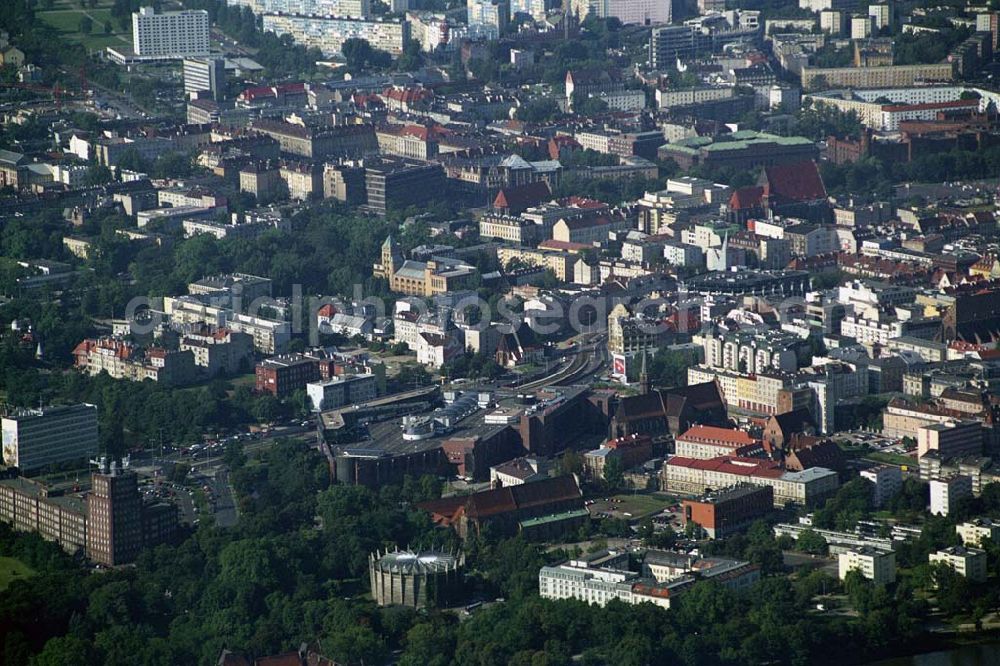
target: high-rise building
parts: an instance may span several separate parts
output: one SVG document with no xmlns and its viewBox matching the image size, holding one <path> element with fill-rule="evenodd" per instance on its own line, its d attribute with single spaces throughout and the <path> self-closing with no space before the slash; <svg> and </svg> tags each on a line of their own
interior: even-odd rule
<svg viewBox="0 0 1000 666">
<path fill-rule="evenodd" d="M 209 16 L 206 10 L 189 10 L 158 13 L 151 7 L 143 7 L 132 14 L 133 40 L 133 50 L 137 56 L 156 58 L 182 58 L 188 56 L 200 56 L 209 54 Z"/>
<path fill-rule="evenodd" d="M 85 403 L 71 406 L 55 406 L 38 409 L 20 410 L 2 419 L 3 462 L 9 466 L 16 466 L 23 472 L 62 462 L 87 459 L 97 454 L 98 448 L 97 406 Z"/>
<path fill-rule="evenodd" d="M 894 9 L 893 4 L 888 3 L 872 4 L 868 6 L 868 14 L 872 19 L 874 23 L 874 28 L 877 32 L 885 28 L 891 28 L 894 22 Z"/>
<path fill-rule="evenodd" d="M 934 515 L 948 515 L 957 505 L 960 500 L 972 496 L 972 478 L 964 475 L 952 475 L 944 478 L 932 479 L 930 483 L 930 512 Z"/>
<path fill-rule="evenodd" d="M 212 98 L 218 100 L 223 96 L 225 85 L 224 58 L 185 58 L 183 62 L 184 90 L 186 95 L 190 97 L 195 96 L 199 93 L 209 92 Z"/>
<path fill-rule="evenodd" d="M 370 18 L 372 14 L 370 0 L 229 0 L 228 4 L 246 6 L 256 14 L 261 15 L 271 13 L 276 13 L 357 18 Z M 394 6 L 390 6 L 391 12 L 404 11 L 398 9 Z"/>
<path fill-rule="evenodd" d="M 92 490 L 87 499 L 87 557 L 96 563 L 112 566 L 133 561 L 143 545 L 142 502 L 135 473 L 121 469 L 115 461 L 92 476 Z"/>
<path fill-rule="evenodd" d="M 295 42 L 307 47 L 320 49 L 325 56 L 339 56 L 344 42 L 351 38 L 365 39 L 373 48 L 396 55 L 401 54 L 405 43 L 410 39 L 410 25 L 408 21 L 387 19 L 383 20 L 369 20 L 329 16 L 312 16 L 277 14 L 265 14 L 262 19 L 262 29 L 279 35 L 290 34 Z"/>
</svg>

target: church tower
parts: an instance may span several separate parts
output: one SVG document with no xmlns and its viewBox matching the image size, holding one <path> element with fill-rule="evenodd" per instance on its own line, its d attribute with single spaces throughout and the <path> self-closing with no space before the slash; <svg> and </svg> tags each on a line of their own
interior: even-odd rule
<svg viewBox="0 0 1000 666">
<path fill-rule="evenodd" d="M 402 262 L 402 258 L 398 247 L 390 234 L 382 245 L 381 250 L 381 263 L 375 266 L 374 272 L 375 277 L 382 277 L 390 281 L 399 266 Z"/>
<path fill-rule="evenodd" d="M 641 394 L 645 395 L 649 394 L 651 388 L 647 368 L 647 355 L 645 349 L 642 352 L 642 359 L 639 380 L 640 390 Z"/>
</svg>

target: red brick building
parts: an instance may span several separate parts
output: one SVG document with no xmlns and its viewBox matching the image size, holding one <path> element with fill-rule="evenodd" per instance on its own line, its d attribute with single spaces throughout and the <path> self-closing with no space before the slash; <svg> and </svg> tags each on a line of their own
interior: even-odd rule
<svg viewBox="0 0 1000 666">
<path fill-rule="evenodd" d="M 769 486 L 762 486 L 742 483 L 711 492 L 699 498 L 682 500 L 684 525 L 692 522 L 703 528 L 710 538 L 716 539 L 725 538 L 746 529 L 751 523 L 774 510 L 773 489 Z"/>
<path fill-rule="evenodd" d="M 299 389 L 305 389 L 307 383 L 317 381 L 321 379 L 320 369 L 316 359 L 299 354 L 287 354 L 266 360 L 257 365 L 255 370 L 256 380 L 255 387 L 258 392 L 267 392 L 279 398 L 285 397 Z"/>
</svg>

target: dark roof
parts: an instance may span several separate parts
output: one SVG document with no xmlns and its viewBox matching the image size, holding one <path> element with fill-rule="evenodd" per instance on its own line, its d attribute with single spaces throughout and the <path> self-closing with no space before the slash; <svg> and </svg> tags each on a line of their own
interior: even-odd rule
<svg viewBox="0 0 1000 666">
<path fill-rule="evenodd" d="M 464 506 L 466 515 L 472 518 L 480 519 L 546 505 L 582 498 L 582 494 L 574 476 L 560 476 L 531 483 L 485 491 L 466 496 L 446 498 L 421 503 L 417 505 L 420 509 L 447 517 L 450 521 Z"/>
<path fill-rule="evenodd" d="M 771 418 L 780 430 L 784 439 L 787 441 L 793 433 L 805 432 L 810 427 L 815 428 L 815 423 L 809 411 L 803 407 L 795 410 L 776 415 L 772 415 Z"/>
<path fill-rule="evenodd" d="M 695 384 L 680 388 L 670 389 L 664 392 L 666 397 L 667 413 L 672 416 L 680 415 L 680 411 L 673 412 L 672 407 L 675 403 L 682 408 L 684 403 L 677 403 L 677 399 L 681 399 L 697 411 L 706 411 L 725 406 L 715 381 Z"/>
<path fill-rule="evenodd" d="M 827 194 L 815 162 L 811 160 L 795 163 L 769 166 L 765 168 L 766 194 L 773 198 L 794 201 L 810 201 L 827 198 Z"/>
<path fill-rule="evenodd" d="M 795 449 L 788 453 L 785 459 L 786 467 L 790 469 L 807 469 L 818 467 L 836 470 L 844 466 L 844 454 L 838 445 L 829 439 L 806 447 Z"/>
<path fill-rule="evenodd" d="M 622 398 L 615 416 L 616 419 L 623 419 L 636 418 L 654 416 L 665 416 L 665 410 L 663 400 L 659 391 L 652 391 L 648 393 Z"/>
</svg>

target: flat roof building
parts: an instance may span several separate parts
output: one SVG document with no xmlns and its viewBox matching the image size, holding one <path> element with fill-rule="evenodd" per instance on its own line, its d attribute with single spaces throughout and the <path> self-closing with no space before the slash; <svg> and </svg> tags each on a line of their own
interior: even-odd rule
<svg viewBox="0 0 1000 666">
<path fill-rule="evenodd" d="M 24 472 L 64 462 L 89 459 L 98 453 L 98 422 L 96 405 L 82 403 L 69 406 L 53 406 L 36 409 L 19 410 L 2 418 L 2 440 L 4 464 L 17 467 Z"/>
<path fill-rule="evenodd" d="M 872 581 L 876 585 L 881 586 L 895 582 L 896 574 L 895 552 L 864 546 L 859 548 L 840 553 L 838 559 L 839 578 L 843 581 L 851 570 L 858 570 L 866 578 Z"/>
<path fill-rule="evenodd" d="M 173 11 L 157 13 L 153 7 L 142 7 L 132 15 L 133 50 L 137 56 L 168 59 L 178 59 L 188 56 L 202 56 L 209 54 L 209 13 L 204 10 L 195 10 Z"/>
<path fill-rule="evenodd" d="M 774 510 L 773 489 L 769 486 L 762 486 L 746 483 L 742 483 L 708 493 L 699 498 L 682 500 L 684 524 L 694 523 L 706 532 L 711 539 L 722 539 L 746 529 L 753 521 L 770 513 Z"/>
<path fill-rule="evenodd" d="M 955 572 L 971 581 L 978 582 L 984 582 L 987 577 L 987 556 L 984 550 L 962 546 L 952 546 L 929 554 L 929 560 L 931 564 L 940 563 L 951 567 Z"/>
</svg>

